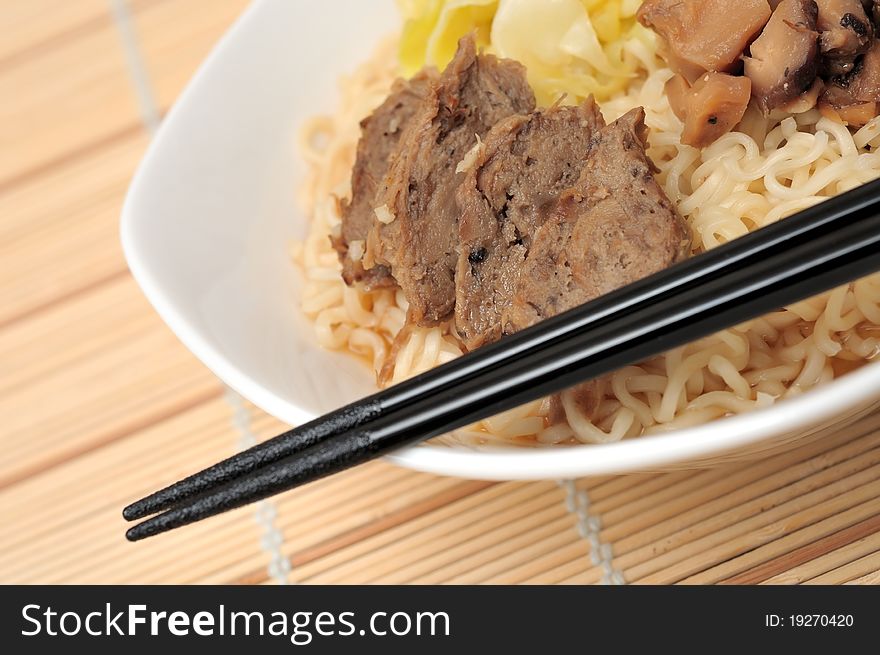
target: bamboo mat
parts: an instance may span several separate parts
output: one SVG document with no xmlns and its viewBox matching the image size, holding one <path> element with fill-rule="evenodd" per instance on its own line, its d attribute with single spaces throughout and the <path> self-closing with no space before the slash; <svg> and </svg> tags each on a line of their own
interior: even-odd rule
<svg viewBox="0 0 880 655">
<path fill-rule="evenodd" d="M 378 462 L 136 546 L 124 541 L 120 508 L 128 501 L 284 428 L 281 424 L 230 394 L 181 346 L 150 309 L 126 269 L 119 246 L 117 222 L 126 185 L 149 140 L 151 121 L 165 113 L 201 60 L 246 4 L 241 0 L 7 0 L 0 5 L 0 227 L 0 447 L 0 582 L 121 583 L 642 583 L 880 583 L 880 418 L 873 415 L 829 438 L 756 462 L 709 470 L 542 483 L 493 483 L 428 476 Z"/>
</svg>

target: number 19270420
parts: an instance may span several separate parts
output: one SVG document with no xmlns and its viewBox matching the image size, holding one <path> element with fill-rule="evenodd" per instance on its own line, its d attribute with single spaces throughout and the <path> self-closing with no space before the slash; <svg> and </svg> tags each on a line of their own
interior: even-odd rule
<svg viewBox="0 0 880 655">
<path fill-rule="evenodd" d="M 852 627 L 854 623 L 854 617 L 850 614 L 792 614 L 785 616 L 774 614 L 765 614 L 765 627 Z"/>
</svg>

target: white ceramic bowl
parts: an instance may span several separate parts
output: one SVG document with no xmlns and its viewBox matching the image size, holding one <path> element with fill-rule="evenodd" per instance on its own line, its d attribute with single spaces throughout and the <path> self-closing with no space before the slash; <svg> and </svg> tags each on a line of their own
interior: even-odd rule
<svg viewBox="0 0 880 655">
<path fill-rule="evenodd" d="M 305 221 L 294 203 L 294 187 L 303 167 L 294 147 L 296 127 L 308 116 L 334 108 L 337 78 L 368 56 L 379 39 L 399 26 L 393 0 L 325 0 L 321 3 L 261 0 L 253 4 L 219 44 L 174 107 L 146 155 L 128 193 L 122 219 L 122 240 L 130 268 L 152 304 L 184 344 L 227 384 L 267 412 L 292 425 L 374 391 L 372 375 L 351 357 L 318 349 L 310 326 L 298 309 L 298 275 L 289 259 L 288 242 L 304 233 Z M 668 434 L 603 445 L 538 449 L 478 449 L 429 445 L 405 449 L 389 457 L 398 464 L 430 472 L 482 479 L 545 479 L 707 465 L 733 458 L 752 457 L 837 427 L 870 409 L 880 397 L 880 367 L 876 363 L 802 396 L 759 411 Z"/>
</svg>

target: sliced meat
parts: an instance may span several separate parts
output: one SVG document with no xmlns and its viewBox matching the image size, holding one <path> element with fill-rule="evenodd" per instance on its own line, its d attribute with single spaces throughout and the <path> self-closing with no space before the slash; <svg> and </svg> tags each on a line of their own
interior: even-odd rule
<svg viewBox="0 0 880 655">
<path fill-rule="evenodd" d="M 591 101 L 578 108 L 555 109 L 526 118 L 511 118 L 491 131 L 484 149 L 458 191 L 463 210 L 461 226 L 464 247 L 459 260 L 459 288 L 456 327 L 470 349 L 526 327 L 663 268 L 686 255 L 689 249 L 688 229 L 654 179 L 653 166 L 645 152 L 647 132 L 642 109 L 634 110 L 606 128 Z M 562 398 L 566 396 L 582 415 L 592 415 L 604 396 L 603 380 L 582 383 L 551 399 L 550 423 L 558 423 L 568 418 Z M 567 164 L 586 149 L 586 159 L 576 183 L 553 199 L 555 192 L 572 178 Z M 581 129 L 589 139 L 573 141 L 573 134 Z"/>
<path fill-rule="evenodd" d="M 826 73 L 832 75 L 842 75 L 852 70 L 856 57 L 868 50 L 873 39 L 873 26 L 864 9 L 861 0 L 816 0 L 818 11 L 817 28 L 820 33 L 820 50 L 823 57 L 823 68 Z"/>
<path fill-rule="evenodd" d="M 580 416 L 592 417 L 600 407 L 606 393 L 607 379 L 600 378 L 581 383 L 551 397 L 548 410 L 547 419 L 550 425 L 571 421 L 565 406 L 567 400 Z"/>
<path fill-rule="evenodd" d="M 388 266 L 409 301 L 409 319 L 419 325 L 430 325 L 448 319 L 453 312 L 455 297 L 454 274 L 457 256 L 459 210 L 455 198 L 455 190 L 462 178 L 455 168 L 474 144 L 476 135 L 482 137 L 499 121 L 512 115 L 530 113 L 535 107 L 534 96 L 526 80 L 524 67 L 515 62 L 477 54 L 473 36 L 460 40 L 458 51 L 436 85 L 430 89 L 418 114 L 399 144 L 383 188 L 377 196 L 377 218 L 367 240 L 364 267 Z"/>
<path fill-rule="evenodd" d="M 560 192 L 575 184 L 583 168 L 592 138 L 605 122 L 591 97 L 578 107 L 555 107 L 526 116 L 511 117 L 498 124 L 490 131 L 478 156 L 459 187 L 457 197 L 461 211 L 459 234 L 461 242 L 456 275 L 455 323 L 458 333 L 468 350 L 501 337 L 501 317 L 508 304 L 518 276 L 529 250 L 532 234 L 548 217 Z"/>
<path fill-rule="evenodd" d="M 428 92 L 429 86 L 439 77 L 434 69 L 424 69 L 409 81 L 397 80 L 390 95 L 372 114 L 361 122 L 361 133 L 351 180 L 351 199 L 342 203 L 342 216 L 341 233 L 331 239 L 334 249 L 338 252 L 343 269 L 342 276 L 346 283 L 350 285 L 362 281 L 367 288 L 394 286 L 395 282 L 386 266 L 378 266 L 366 272 L 361 261 L 368 234 L 375 220 L 374 212 L 376 193 L 388 170 L 390 156 Z"/>
<path fill-rule="evenodd" d="M 752 44 L 750 50 L 751 56 L 745 59 L 744 72 L 751 81 L 753 95 L 763 111 L 768 112 L 792 102 L 812 87 L 818 72 L 819 62 L 819 51 L 817 25 L 818 8 L 814 0 L 781 0 L 760 36 Z"/>
<path fill-rule="evenodd" d="M 740 58 L 747 46 L 761 30 L 772 14 L 767 0 L 645 0 L 637 13 L 639 22 L 655 31 L 661 38 L 661 52 L 672 68 L 692 82 L 706 71 L 737 72 L 740 67 Z"/>
<path fill-rule="evenodd" d="M 666 91 L 673 111 L 684 123 L 681 142 L 699 148 L 707 146 L 732 129 L 741 119 L 747 108 L 751 95 L 751 83 L 748 78 L 740 76 L 735 77 L 724 73 L 710 72 L 703 75 L 690 87 L 682 77 L 677 75 L 667 82 Z"/>
<path fill-rule="evenodd" d="M 552 425 L 564 422 L 568 419 L 561 395 L 568 394 L 580 412 L 588 416 L 592 415 L 598 408 L 603 399 L 606 385 L 604 379 L 600 378 L 577 385 L 563 392 L 550 397 L 549 410 L 547 414 L 548 422 Z"/>
<path fill-rule="evenodd" d="M 656 272 L 685 257 L 689 251 L 689 230 L 653 176 L 654 167 L 645 151 L 647 132 L 642 108 L 633 110 L 599 132 L 580 178 L 574 188 L 562 194 L 552 215 L 535 233 L 530 251 L 515 288 L 512 302 L 503 317 L 504 333 L 514 332 Z"/>
</svg>

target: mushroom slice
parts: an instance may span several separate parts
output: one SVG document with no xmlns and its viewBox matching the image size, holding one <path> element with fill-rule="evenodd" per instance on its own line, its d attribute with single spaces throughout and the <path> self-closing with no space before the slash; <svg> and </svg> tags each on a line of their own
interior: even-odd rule
<svg viewBox="0 0 880 655">
<path fill-rule="evenodd" d="M 686 118 L 691 86 L 689 82 L 680 74 L 676 74 L 665 83 L 665 93 L 671 108 L 673 112 L 680 120 L 684 122 Z"/>
<path fill-rule="evenodd" d="M 833 75 L 844 74 L 852 70 L 856 57 L 869 49 L 873 40 L 874 28 L 866 13 L 861 0 L 816 0 L 818 11 L 817 28 L 820 33 L 820 50 L 824 59 L 823 64 L 826 73 Z"/>
<path fill-rule="evenodd" d="M 778 109 L 791 114 L 798 114 L 808 111 L 816 106 L 819 98 L 825 88 L 825 85 L 822 79 L 817 77 L 811 87 L 804 93 L 792 100 L 779 106 Z"/>
<path fill-rule="evenodd" d="M 836 78 L 835 83 L 845 89 L 855 99 L 864 102 L 880 102 L 880 40 L 874 40 L 869 50 L 856 62 L 856 66 L 851 73 L 843 78 Z"/>
<path fill-rule="evenodd" d="M 751 84 L 748 78 L 714 72 L 706 73 L 697 80 L 692 87 L 686 88 L 686 83 L 679 75 L 667 82 L 666 90 L 673 110 L 684 123 L 681 141 L 685 144 L 700 148 L 706 147 L 733 128 L 741 119 L 748 105 L 751 93 Z"/>
<path fill-rule="evenodd" d="M 854 127 L 860 127 L 876 116 L 880 107 L 880 40 L 874 40 L 869 51 L 857 60 L 854 70 L 848 75 L 835 78 L 822 95 L 819 101 L 819 109 L 825 116 Z"/>
<path fill-rule="evenodd" d="M 818 72 L 819 56 L 819 35 L 816 30 L 818 10 L 815 0 L 782 0 L 777 6 L 760 36 L 752 44 L 750 50 L 751 56 L 745 58 L 744 73 L 752 81 L 752 92 L 760 108 L 766 113 L 775 108 L 784 106 L 808 91 L 813 84 Z"/>
<path fill-rule="evenodd" d="M 873 101 L 863 102 L 854 98 L 845 90 L 837 86 L 829 86 L 823 93 L 818 102 L 818 107 L 822 115 L 837 122 L 854 128 L 858 128 L 863 126 L 877 115 L 878 103 Z"/>
<path fill-rule="evenodd" d="M 661 53 L 673 69 L 691 81 L 695 81 L 704 71 L 738 72 L 740 66 L 740 57 L 749 43 L 760 31 L 771 15 L 771 8 L 766 0 L 664 0 L 646 0 L 641 6 L 637 15 L 640 22 L 655 31 L 660 37 Z"/>
</svg>

